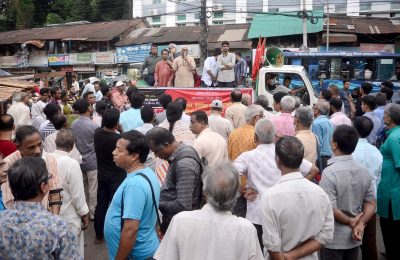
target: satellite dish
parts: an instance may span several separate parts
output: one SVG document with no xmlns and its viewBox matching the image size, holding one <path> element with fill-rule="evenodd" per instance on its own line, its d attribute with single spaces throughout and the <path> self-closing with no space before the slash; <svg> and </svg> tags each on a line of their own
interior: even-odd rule
<svg viewBox="0 0 400 260">
<path fill-rule="evenodd" d="M 266 59 L 265 59 L 269 64 L 270 65 L 274 67 L 282 67 L 284 64 L 284 57 L 283 53 L 280 49 L 275 47 L 270 47 L 272 48 L 268 48 L 266 52 Z"/>
</svg>

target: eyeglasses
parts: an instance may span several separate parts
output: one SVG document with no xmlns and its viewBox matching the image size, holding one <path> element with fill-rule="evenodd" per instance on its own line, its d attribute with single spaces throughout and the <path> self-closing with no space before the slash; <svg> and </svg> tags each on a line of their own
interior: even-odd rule
<svg viewBox="0 0 400 260">
<path fill-rule="evenodd" d="M 47 182 L 54 177 L 52 176 L 54 175 L 50 174 L 49 175 L 43 178 L 39 183 L 40 184 L 44 182 Z"/>
</svg>

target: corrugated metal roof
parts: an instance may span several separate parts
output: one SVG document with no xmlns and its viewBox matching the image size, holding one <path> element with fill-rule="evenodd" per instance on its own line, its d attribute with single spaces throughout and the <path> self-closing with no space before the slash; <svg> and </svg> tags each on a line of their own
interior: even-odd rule
<svg viewBox="0 0 400 260">
<path fill-rule="evenodd" d="M 120 41 L 115 44 L 118 46 L 133 45 L 137 44 L 154 43 L 160 44 L 175 43 L 196 43 L 200 42 L 202 30 L 200 26 L 187 26 L 185 27 L 165 27 L 157 28 L 137 29 L 123 36 Z M 219 44 L 223 41 L 218 38 L 226 32 L 230 35 L 234 32 L 238 33 L 231 40 L 231 45 L 234 42 L 242 42 L 247 40 L 247 36 L 249 24 L 235 24 L 231 25 L 224 25 L 210 26 L 208 33 L 208 43 Z"/>
<path fill-rule="evenodd" d="M 0 101 L 2 101 L 12 97 L 13 93 L 20 91 L 24 91 L 33 89 L 34 85 L 34 84 L 25 80 L 14 79 L 10 77 L 6 78 L 0 78 Z"/>
<path fill-rule="evenodd" d="M 353 42 L 357 42 L 357 36 L 356 34 L 340 33 L 330 33 L 329 38 L 329 42 L 332 43 L 336 43 Z M 323 33 L 322 38 L 322 43 L 326 44 L 326 33 Z"/>
<path fill-rule="evenodd" d="M 386 18 L 373 18 L 370 17 L 366 18 L 353 18 L 353 22 L 355 27 L 356 33 L 361 34 L 395 34 L 400 33 L 400 26 L 396 25 L 393 24 L 390 19 Z"/>
<path fill-rule="evenodd" d="M 132 20 L 123 20 L 108 22 L 96 23 L 82 24 L 64 25 L 40 28 L 4 32 L 0 33 L 0 44 L 21 43 L 30 40 L 75 40 L 98 41 L 108 41 L 122 34 L 129 29 L 139 26 L 144 26 L 148 23 L 143 19 L 134 19 Z"/>
</svg>

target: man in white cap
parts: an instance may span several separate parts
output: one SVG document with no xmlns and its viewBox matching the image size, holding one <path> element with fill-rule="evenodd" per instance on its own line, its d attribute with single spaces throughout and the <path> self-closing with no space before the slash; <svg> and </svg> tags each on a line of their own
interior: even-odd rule
<svg viewBox="0 0 400 260">
<path fill-rule="evenodd" d="M 215 132 L 221 135 L 227 142 L 231 132 L 233 131 L 233 126 L 231 122 L 227 119 L 222 117 L 223 105 L 222 101 L 220 100 L 213 100 L 210 105 L 211 109 L 210 111 L 210 115 L 208 118 L 208 124 L 210 129 Z"/>
<path fill-rule="evenodd" d="M 126 93 L 125 95 L 125 90 L 126 86 L 124 82 L 120 81 L 119 80 L 116 84 L 116 88 L 112 89 L 111 100 L 115 108 L 116 108 L 122 112 L 123 111 L 125 106 L 128 102 L 128 99 Z"/>
<path fill-rule="evenodd" d="M 96 83 L 100 83 L 100 80 L 96 77 L 90 77 L 89 79 L 89 83 L 85 85 L 85 86 L 82 92 L 82 96 L 87 92 L 89 92 L 96 93 L 94 84 Z"/>
</svg>

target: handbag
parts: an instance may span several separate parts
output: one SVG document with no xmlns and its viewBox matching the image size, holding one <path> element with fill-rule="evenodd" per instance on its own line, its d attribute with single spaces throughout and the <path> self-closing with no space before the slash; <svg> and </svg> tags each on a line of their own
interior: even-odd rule
<svg viewBox="0 0 400 260">
<path fill-rule="evenodd" d="M 160 218 L 158 212 L 157 204 L 156 202 L 154 190 L 150 180 L 149 179 L 146 175 L 142 173 L 138 173 L 137 176 L 141 176 L 142 177 L 147 181 L 150 186 L 152 195 L 152 198 L 153 204 L 157 218 L 156 231 L 157 234 L 159 239 L 161 240 L 163 236 L 163 235 L 160 230 L 161 223 Z M 119 232 L 122 232 L 124 224 L 123 214 L 124 204 L 124 189 L 122 192 L 121 211 L 121 231 Z"/>
</svg>

